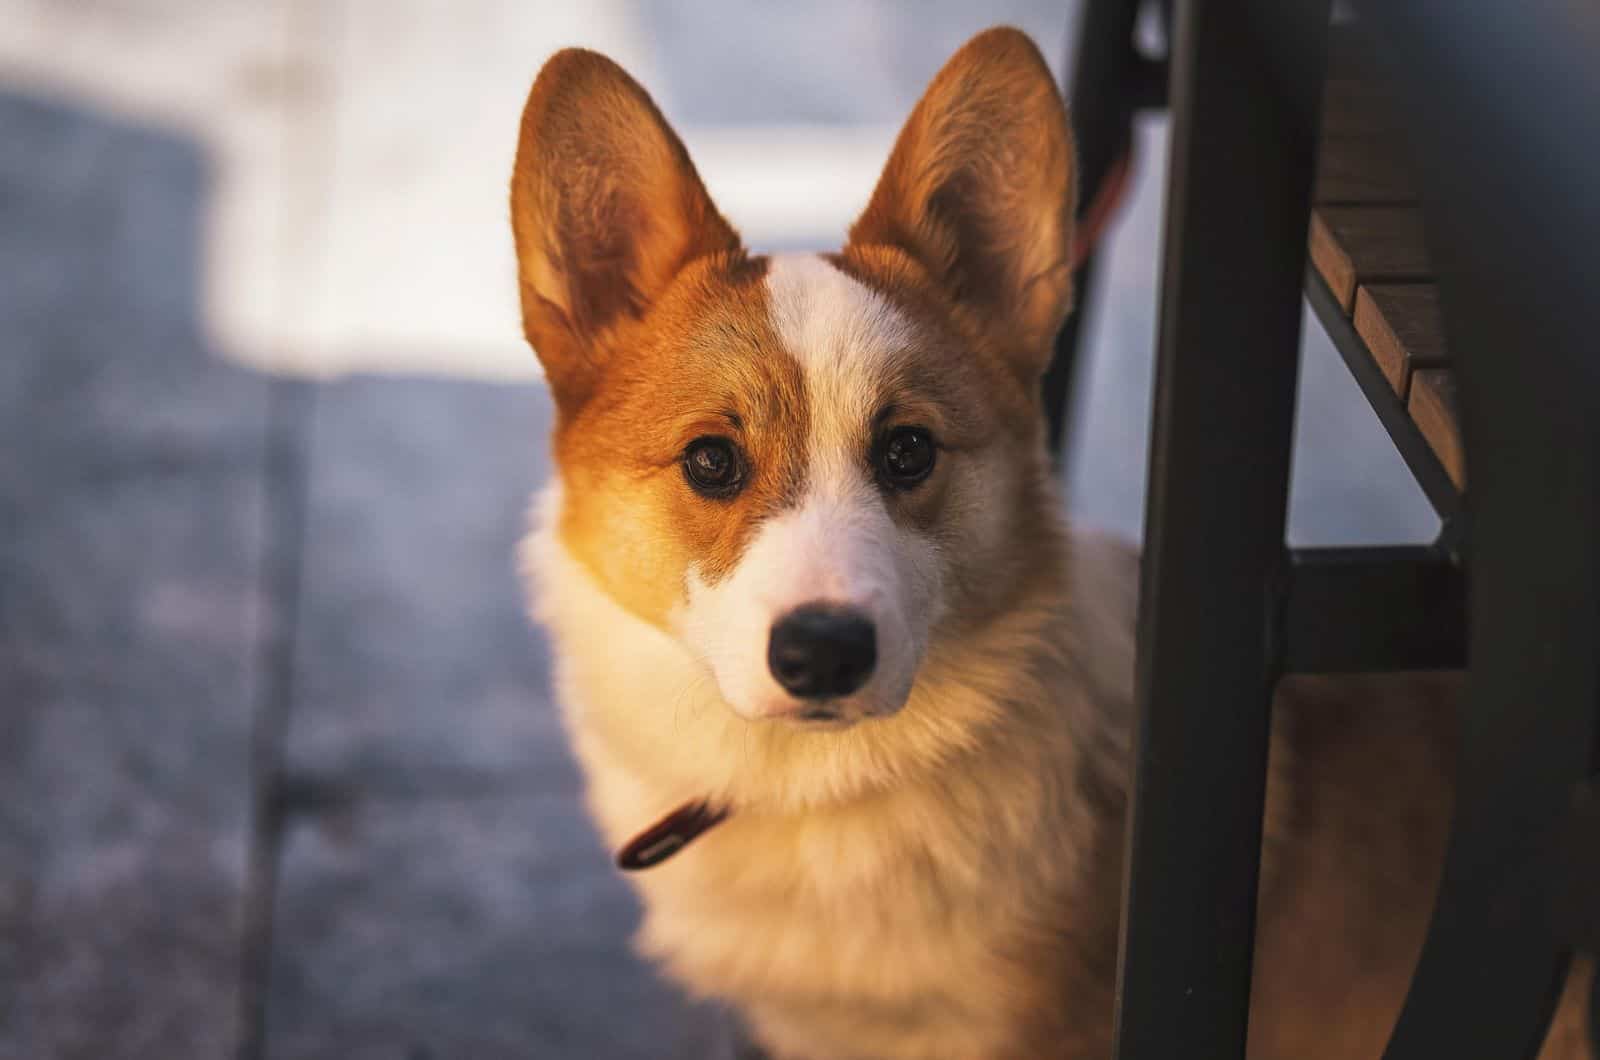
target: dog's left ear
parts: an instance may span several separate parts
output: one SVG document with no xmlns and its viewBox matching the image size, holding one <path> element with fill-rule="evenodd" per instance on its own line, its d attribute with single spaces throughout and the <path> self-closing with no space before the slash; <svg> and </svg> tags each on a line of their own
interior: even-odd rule
<svg viewBox="0 0 1600 1060">
<path fill-rule="evenodd" d="M 557 405 L 570 411 L 586 401 L 612 351 L 613 332 L 624 321 L 641 319 L 689 261 L 718 254 L 731 261 L 743 255 L 740 240 L 712 203 L 683 146 L 644 89 L 609 58 L 581 49 L 567 49 L 550 58 L 538 75 L 525 106 L 511 185 L 511 216 L 518 262 L 524 331 L 545 368 Z"/>
<path fill-rule="evenodd" d="M 1048 67 L 1032 41 L 1017 29 L 995 28 L 978 35 L 955 54 L 932 81 L 903 128 L 866 211 L 851 229 L 849 247 L 888 245 L 902 249 L 928 270 L 956 305 L 976 311 L 983 329 L 998 340 L 1017 369 L 1031 382 L 1047 367 L 1056 334 L 1073 301 L 1072 249 L 1076 186 L 1074 155 L 1066 111 Z"/>
</svg>

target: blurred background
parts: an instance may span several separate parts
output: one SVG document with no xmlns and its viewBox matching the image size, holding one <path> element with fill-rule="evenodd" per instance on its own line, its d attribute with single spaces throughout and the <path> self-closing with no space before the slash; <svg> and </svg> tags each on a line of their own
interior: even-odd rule
<svg viewBox="0 0 1600 1060">
<path fill-rule="evenodd" d="M 0 0 L 0 1057 L 695 1058 L 719 1055 L 720 1015 L 689 1004 L 627 953 L 637 910 L 582 816 L 579 784 L 550 701 L 545 643 L 526 620 L 511 558 L 530 492 L 547 477 L 548 402 L 518 328 L 505 193 L 521 101 L 544 57 L 572 43 L 604 50 L 638 75 L 682 134 L 722 208 L 757 249 L 833 248 L 866 198 L 899 122 L 942 60 L 977 29 L 1007 21 L 1032 33 L 1059 74 L 1069 61 L 1076 5 L 1068 1 L 737 3 L 733 0 Z M 1137 132 L 1134 191 L 1108 237 L 1099 286 L 1084 300 L 1088 338 L 1064 491 L 1074 519 L 1136 537 L 1141 526 L 1165 150 L 1164 119 L 1151 116 Z M 1296 544 L 1422 541 L 1435 531 L 1433 516 L 1325 338 L 1307 322 L 1290 531 Z"/>
</svg>

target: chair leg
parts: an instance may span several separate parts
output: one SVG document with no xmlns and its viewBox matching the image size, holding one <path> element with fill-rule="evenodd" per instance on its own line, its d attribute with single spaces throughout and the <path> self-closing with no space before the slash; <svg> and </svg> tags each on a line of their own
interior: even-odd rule
<svg viewBox="0 0 1600 1060">
<path fill-rule="evenodd" d="M 1589 1013 L 1589 1033 L 1591 1040 L 1591 1050 L 1600 1057 L 1600 969 L 1597 970 L 1594 976 L 1592 994 Z"/>
<path fill-rule="evenodd" d="M 1069 440 L 1069 424 L 1077 381 L 1079 354 L 1088 295 L 1094 283 L 1095 262 L 1092 254 L 1079 267 L 1076 279 L 1078 305 L 1064 323 L 1056 339 L 1053 358 L 1043 378 L 1041 388 L 1045 409 L 1048 446 L 1058 464 L 1064 459 L 1066 445 Z"/>
<path fill-rule="evenodd" d="M 1238 0 L 1192 0 L 1180 6 L 1172 59 L 1172 128 L 1155 401 L 1138 635 L 1135 758 L 1118 995 L 1116 1056 L 1121 1060 L 1243 1057 L 1246 1035 L 1271 698 L 1279 652 L 1268 633 L 1285 574 L 1284 530 L 1315 130 L 1300 129 Z M 1311 4 L 1307 23 L 1316 54 L 1303 63 L 1297 93 L 1312 97 L 1321 83 L 1327 6 Z"/>
<path fill-rule="evenodd" d="M 1133 114 L 1149 91 L 1140 81 L 1149 74 L 1132 44 L 1141 0 L 1086 0 L 1082 8 L 1067 97 L 1078 150 L 1080 213 L 1096 199 L 1118 161 L 1130 148 Z M 1080 264 L 1077 277 L 1078 307 L 1065 323 L 1056 340 L 1054 357 L 1041 385 L 1051 450 L 1059 458 L 1067 435 L 1085 307 L 1092 284 L 1093 262 L 1091 254 Z"/>
</svg>

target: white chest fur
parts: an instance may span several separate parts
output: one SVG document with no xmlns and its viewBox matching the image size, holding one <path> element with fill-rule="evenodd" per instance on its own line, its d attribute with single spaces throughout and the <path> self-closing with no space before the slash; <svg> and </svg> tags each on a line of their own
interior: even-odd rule
<svg viewBox="0 0 1600 1060">
<path fill-rule="evenodd" d="M 1035 608 L 954 659 L 933 655 L 905 712 L 846 732 L 809 733 L 776 721 L 745 722 L 721 703 L 709 674 L 672 636 L 630 614 L 601 590 L 556 538 L 559 491 L 553 488 L 540 500 L 539 527 L 524 545 L 524 564 L 555 642 L 557 690 L 599 827 L 614 848 L 686 800 L 706 797 L 734 808 L 732 816 L 676 857 L 632 878 L 647 908 L 639 945 L 693 992 L 735 1001 L 772 1041 L 789 1043 L 798 1055 L 983 1056 L 1015 1028 L 1034 991 L 1053 989 L 1026 950 L 1080 886 L 1080 853 L 1097 824 L 1078 793 L 1079 743 L 1094 724 L 1093 705 L 1060 691 L 1085 684 L 1062 646 L 1072 641 L 1058 610 Z"/>
</svg>

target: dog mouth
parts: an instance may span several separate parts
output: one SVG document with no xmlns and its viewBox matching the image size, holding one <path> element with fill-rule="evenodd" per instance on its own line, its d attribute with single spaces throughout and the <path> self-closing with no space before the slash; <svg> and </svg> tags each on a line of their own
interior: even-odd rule
<svg viewBox="0 0 1600 1060">
<path fill-rule="evenodd" d="M 870 687 L 857 694 L 808 697 L 780 696 L 758 700 L 755 709 L 747 711 L 734 708 L 734 712 L 751 721 L 777 722 L 793 730 L 817 733 L 849 729 L 866 722 L 886 719 L 898 713 L 910 699 L 910 688 L 895 696 L 897 690 L 885 687 Z M 729 698 L 730 706 L 738 701 Z"/>
<path fill-rule="evenodd" d="M 894 711 L 884 711 L 846 699 L 838 699 L 810 703 L 799 709 L 784 712 L 771 717 L 795 728 L 809 732 L 840 731 L 854 727 L 859 724 L 894 713 Z"/>
<path fill-rule="evenodd" d="M 779 724 L 793 729 L 808 732 L 821 732 L 848 729 L 875 716 L 875 711 L 862 709 L 862 705 L 841 698 L 808 702 L 802 705 L 788 704 L 785 708 L 762 713 L 750 719 Z"/>
<path fill-rule="evenodd" d="M 856 719 L 849 717 L 836 705 L 824 703 L 806 707 L 792 716 L 796 721 L 808 728 L 825 728 L 836 727 L 841 728 L 852 724 Z"/>
</svg>

